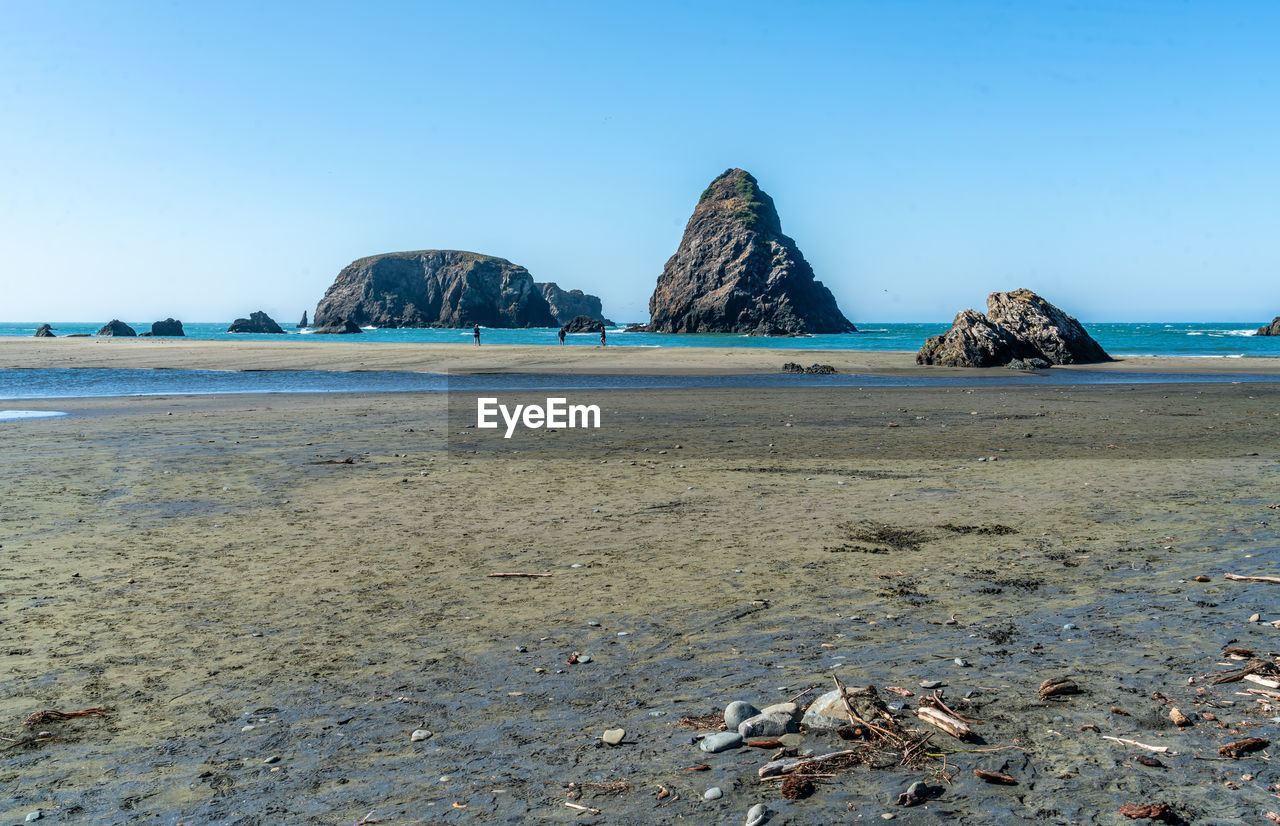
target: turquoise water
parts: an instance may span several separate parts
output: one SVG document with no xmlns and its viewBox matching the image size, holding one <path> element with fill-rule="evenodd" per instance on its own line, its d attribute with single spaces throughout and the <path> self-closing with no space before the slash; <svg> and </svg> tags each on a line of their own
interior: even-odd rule
<svg viewBox="0 0 1280 826">
<path fill-rule="evenodd" d="M 1167 324 L 1158 323 L 1086 324 L 1088 330 L 1108 352 L 1115 356 L 1140 355 L 1198 357 L 1280 357 L 1280 337 L 1254 337 L 1251 333 L 1266 321 L 1251 323 L 1206 322 Z M 923 324 L 856 322 L 861 332 L 841 335 L 820 335 L 807 338 L 761 338 L 730 334 L 670 334 L 609 332 L 609 344 L 624 346 L 671 347 L 775 347 L 819 350 L 840 349 L 878 351 L 916 351 L 927 337 L 944 332 L 950 323 Z M 367 342 L 471 342 L 471 330 L 407 329 L 369 329 L 359 336 L 317 336 L 288 327 L 286 335 L 226 334 L 227 323 L 184 323 L 188 338 L 206 340 L 360 341 Z M 484 344 L 557 344 L 557 329 L 549 328 L 513 330 L 485 328 L 481 337 Z M 96 332 L 105 322 L 51 322 L 57 335 Z M 0 336 L 30 337 L 39 323 L 0 323 Z M 598 346 L 598 334 L 569 335 L 568 346 Z M 150 323 L 129 322 L 137 331 L 150 330 Z"/>
</svg>

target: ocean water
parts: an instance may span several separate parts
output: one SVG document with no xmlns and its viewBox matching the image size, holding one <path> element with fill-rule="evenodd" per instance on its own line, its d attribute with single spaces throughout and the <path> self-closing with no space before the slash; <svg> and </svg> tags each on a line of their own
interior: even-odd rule
<svg viewBox="0 0 1280 826">
<path fill-rule="evenodd" d="M 1113 356 L 1153 355 L 1158 356 L 1238 358 L 1280 356 L 1280 337 L 1256 337 L 1251 334 L 1267 320 L 1252 323 L 1199 322 L 1195 323 L 1085 323 L 1091 335 Z M 728 334 L 682 334 L 622 333 L 620 327 L 609 331 L 608 342 L 617 346 L 784 348 L 811 350 L 845 349 L 875 351 L 916 351 L 928 336 L 940 334 L 949 327 L 949 322 L 926 324 L 855 322 L 861 332 L 837 335 L 819 335 L 807 338 L 767 338 Z M 362 341 L 374 344 L 380 342 L 471 342 L 471 330 L 409 329 L 366 329 L 362 335 L 317 336 L 288 327 L 286 335 L 226 334 L 227 322 L 210 323 L 183 323 L 188 338 L 204 340 Z M 557 344 L 556 328 L 512 329 L 483 329 L 483 344 Z M 104 322 L 51 322 L 57 335 L 95 333 Z M 0 336 L 31 337 L 39 322 L 0 323 Z M 568 346 L 598 346 L 598 334 L 577 334 L 568 337 Z M 150 323 L 129 322 L 136 330 L 150 330 Z"/>
</svg>

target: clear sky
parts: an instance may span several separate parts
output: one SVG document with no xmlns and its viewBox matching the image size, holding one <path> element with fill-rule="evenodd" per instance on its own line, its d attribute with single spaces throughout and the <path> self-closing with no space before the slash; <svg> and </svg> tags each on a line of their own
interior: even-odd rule
<svg viewBox="0 0 1280 826">
<path fill-rule="evenodd" d="M 775 198 L 784 227 L 855 322 L 947 320 L 991 291 L 1029 286 L 1085 321 L 1166 320 L 1263 321 L 1280 312 L 1280 3 L 1082 0 L 1081 2 L 496 3 L 0 2 L 0 319 L 19 321 L 179 318 L 215 322 L 262 309 L 287 323 L 313 308 L 342 265 L 384 251 L 451 247 L 502 256 L 527 267 L 536 279 L 599 294 L 614 320 L 647 320 L 647 299 L 703 187 L 726 167 L 743 166 Z"/>
</svg>

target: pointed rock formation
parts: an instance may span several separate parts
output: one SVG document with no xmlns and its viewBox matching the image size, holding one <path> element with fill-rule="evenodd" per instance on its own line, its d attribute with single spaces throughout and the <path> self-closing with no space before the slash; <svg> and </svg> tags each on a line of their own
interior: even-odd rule
<svg viewBox="0 0 1280 826">
<path fill-rule="evenodd" d="M 457 250 L 426 250 L 385 254 L 359 259 L 343 269 L 317 306 L 312 320 L 314 326 L 323 327 L 338 319 L 380 327 L 466 328 L 477 324 L 496 328 L 560 326 L 528 270 L 504 259 Z"/>
<path fill-rule="evenodd" d="M 793 240 L 783 233 L 773 200 L 758 187 L 755 177 L 736 167 L 717 177 L 703 193 L 687 225 L 679 248 L 666 264 L 650 301 L 650 330 L 658 332 L 729 332 L 774 335 L 853 332 L 857 330 L 840 311 L 832 294 L 816 277 Z"/>
<path fill-rule="evenodd" d="M 52 331 L 51 325 L 44 323 L 39 326 L 34 334 L 34 337 L 57 337 Z"/>
<path fill-rule="evenodd" d="M 135 330 L 131 327 L 118 319 L 114 319 L 97 331 L 96 335 L 101 336 L 120 336 L 133 337 L 137 335 Z"/>
<path fill-rule="evenodd" d="M 1254 334 L 1256 336 L 1280 336 L 1280 316 L 1276 316 L 1270 324 L 1259 328 Z"/>
<path fill-rule="evenodd" d="M 587 294 L 577 289 L 567 291 L 563 290 L 554 282 L 537 284 L 553 315 L 561 325 L 568 324 L 579 316 L 588 316 L 610 326 L 614 323 L 603 316 L 601 301 L 597 296 Z"/>
<path fill-rule="evenodd" d="M 308 321 L 308 316 L 307 311 L 304 310 L 300 323 L 297 326 L 297 328 L 305 328 L 309 326 Z"/>
<path fill-rule="evenodd" d="M 917 364 L 961 367 L 984 367 L 1008 365 L 1016 361 L 1029 362 L 1036 359 L 1055 365 L 1078 364 L 1111 361 L 1110 357 L 1075 319 L 1026 288 L 1006 293 L 991 293 L 987 301 L 988 312 L 985 316 L 969 308 L 958 313 L 950 330 L 942 335 L 928 338 L 916 357 Z"/>
<path fill-rule="evenodd" d="M 281 334 L 286 333 L 269 315 L 261 311 L 255 311 L 247 318 L 236 318 L 228 328 L 227 333 Z"/>
</svg>

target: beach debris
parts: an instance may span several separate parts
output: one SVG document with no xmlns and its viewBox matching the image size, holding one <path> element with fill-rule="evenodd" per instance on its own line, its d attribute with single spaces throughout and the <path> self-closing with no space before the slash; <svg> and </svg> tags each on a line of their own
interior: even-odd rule
<svg viewBox="0 0 1280 826">
<path fill-rule="evenodd" d="M 1041 699 L 1048 699 L 1049 697 L 1079 694 L 1081 693 L 1079 686 L 1068 677 L 1060 677 L 1056 678 L 1051 678 L 1043 681 L 1039 688 L 1039 695 Z"/>
<path fill-rule="evenodd" d="M 686 767 L 685 771 L 707 771 L 711 769 L 710 765 L 706 764 L 697 765 Z"/>
<path fill-rule="evenodd" d="M 511 577 L 538 578 L 551 577 L 553 574 L 547 573 L 513 572 L 494 572 L 486 575 L 491 578 L 498 577 Z"/>
<path fill-rule="evenodd" d="M 382 819 L 373 817 L 376 810 L 372 810 L 354 825 L 356 826 L 370 826 L 373 824 L 378 824 L 382 822 Z"/>
<path fill-rule="evenodd" d="M 1244 667 L 1238 670 L 1224 673 L 1215 678 L 1211 684 L 1218 685 L 1240 681 L 1251 675 L 1263 676 L 1268 679 L 1280 678 L 1280 666 L 1263 659 L 1253 659 Z"/>
<path fill-rule="evenodd" d="M 920 699 L 919 706 L 916 711 L 916 716 L 923 721 L 941 729 L 957 739 L 964 741 L 977 739 L 969 724 L 977 724 L 981 722 L 965 718 L 945 705 L 936 691 L 934 694 Z"/>
<path fill-rule="evenodd" d="M 599 815 L 603 812 L 599 809 L 564 801 L 565 806 L 575 810 L 584 811 L 594 815 Z M 459 807 L 458 804 L 455 803 L 455 807 Z"/>
<path fill-rule="evenodd" d="M 626 733 L 624 729 L 619 728 L 604 730 L 601 739 L 606 745 L 613 746 L 619 745 L 623 740 Z"/>
<path fill-rule="evenodd" d="M 915 693 L 903 687 L 897 686 L 885 686 L 884 690 L 897 695 L 905 697 L 910 697 L 915 696 Z"/>
<path fill-rule="evenodd" d="M 1169 718 L 1174 724 L 1180 728 L 1184 728 L 1193 725 L 1193 721 L 1188 717 L 1177 707 L 1172 707 L 1169 712 Z"/>
<path fill-rule="evenodd" d="M 1008 785 L 1017 785 L 1017 780 L 1011 776 L 1002 772 L 993 771 L 981 769 L 974 769 L 974 775 L 979 779 L 991 784 Z"/>
<path fill-rule="evenodd" d="M 1125 745 L 1129 745 L 1158 753 L 1172 753 L 1169 747 L 1148 745 L 1135 740 L 1107 735 L 1103 735 L 1103 739 L 1110 740 Z"/>
<path fill-rule="evenodd" d="M 859 753 L 855 750 L 844 750 L 813 757 L 786 757 L 774 760 L 764 765 L 758 770 L 758 774 L 761 779 L 768 779 L 818 767 L 824 764 L 839 762 L 845 762 L 845 759 L 854 757 Z M 857 761 L 847 761 L 851 763 Z"/>
<path fill-rule="evenodd" d="M 782 780 L 781 793 L 784 798 L 790 800 L 804 799 L 812 794 L 816 789 L 816 785 L 810 776 L 801 774 L 789 774 Z"/>
<path fill-rule="evenodd" d="M 591 662 L 592 660 L 591 656 L 587 654 L 582 654 L 576 651 L 574 651 L 566 660 L 566 664 L 574 665 L 575 664 L 586 664 Z"/>
<path fill-rule="evenodd" d="M 747 812 L 743 826 L 760 826 L 768 820 L 772 813 L 764 804 L 754 804 Z"/>
<path fill-rule="evenodd" d="M 928 799 L 928 785 L 922 781 L 915 781 L 908 787 L 906 791 L 898 795 L 895 801 L 896 805 L 907 807 L 918 805 L 924 802 Z"/>
<path fill-rule="evenodd" d="M 1252 737 L 1230 742 L 1219 747 L 1218 754 L 1223 757 L 1237 759 L 1245 754 L 1261 750 L 1269 746 L 1270 741 L 1264 738 Z"/>
<path fill-rule="evenodd" d="M 1158 768 L 1164 768 L 1165 764 L 1158 759 L 1147 755 L 1139 755 L 1134 758 L 1136 762 L 1147 767 Z"/>
<path fill-rule="evenodd" d="M 355 457 L 350 456 L 342 459 L 329 459 L 310 462 L 311 465 L 350 465 L 355 463 Z"/>
<path fill-rule="evenodd" d="M 24 726 L 33 729 L 50 722 L 89 716 L 106 717 L 114 710 L 109 707 L 97 707 L 81 710 L 65 712 L 54 709 L 47 709 L 36 712 L 28 716 L 24 721 Z"/>
<path fill-rule="evenodd" d="M 714 731 L 723 730 L 725 728 L 722 717 L 719 713 L 711 713 L 702 715 L 688 715 L 680 717 L 677 722 L 679 725 L 690 728 L 705 729 L 709 729 Z"/>
<path fill-rule="evenodd" d="M 1268 576 L 1251 576 L 1239 575 L 1228 573 L 1224 573 L 1223 578 L 1234 581 L 1255 582 L 1262 582 L 1267 583 L 1280 584 L 1280 577 Z"/>
<path fill-rule="evenodd" d="M 1115 715 L 1124 716 L 1131 716 L 1128 712 L 1116 706 L 1110 706 L 1110 713 Z"/>
<path fill-rule="evenodd" d="M 1202 575 L 1198 575 L 1193 577 L 1193 581 L 1200 582 L 1207 582 L 1211 581 L 1210 577 Z"/>
<path fill-rule="evenodd" d="M 1242 679 L 1268 688 L 1275 689 L 1280 688 L 1280 680 L 1263 677 L 1257 674 L 1246 674 Z"/>
<path fill-rule="evenodd" d="M 783 748 L 784 744 L 781 739 L 771 738 L 758 738 L 745 741 L 745 745 L 752 748 L 771 749 Z"/>
<path fill-rule="evenodd" d="M 1226 647 L 1223 651 L 1223 656 L 1230 659 L 1236 659 L 1249 660 L 1253 658 L 1254 654 L 1254 650 L 1238 647 Z"/>
<path fill-rule="evenodd" d="M 1146 819 L 1157 820 L 1169 823 L 1177 823 L 1180 819 L 1166 802 L 1155 804 L 1124 804 L 1120 808 L 1118 813 L 1132 819 Z"/>
</svg>

